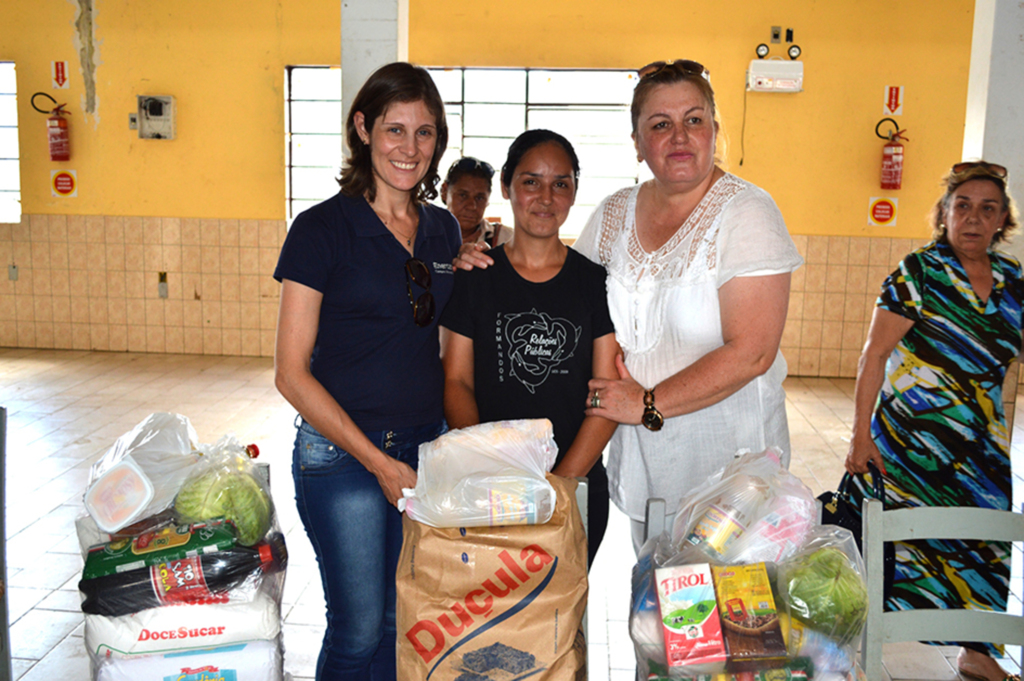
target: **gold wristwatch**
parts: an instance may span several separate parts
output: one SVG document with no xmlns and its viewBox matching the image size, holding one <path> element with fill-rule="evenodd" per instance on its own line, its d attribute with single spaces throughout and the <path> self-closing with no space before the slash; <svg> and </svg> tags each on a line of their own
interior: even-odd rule
<svg viewBox="0 0 1024 681">
<path fill-rule="evenodd" d="M 641 423 L 649 430 L 656 431 L 661 429 L 664 423 L 664 417 L 654 405 L 654 387 L 649 390 L 645 389 L 643 398 L 644 404 L 644 410 Z"/>
</svg>

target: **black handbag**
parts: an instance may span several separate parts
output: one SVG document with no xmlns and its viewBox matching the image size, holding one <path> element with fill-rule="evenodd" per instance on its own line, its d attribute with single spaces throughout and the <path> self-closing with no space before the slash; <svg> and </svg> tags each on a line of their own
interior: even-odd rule
<svg viewBox="0 0 1024 681">
<path fill-rule="evenodd" d="M 857 508 L 848 491 L 853 476 L 848 472 L 843 475 L 836 492 L 825 492 L 817 497 L 822 504 L 821 523 L 834 525 L 850 530 L 854 537 L 858 549 L 863 556 L 862 537 L 862 516 L 861 509 Z M 888 599 L 895 574 L 895 546 L 890 542 L 885 542 L 883 554 L 884 578 L 884 598 Z M 873 492 L 872 496 L 884 503 L 884 490 L 883 477 L 873 462 L 868 461 L 868 468 L 872 478 L 872 484 L 869 489 Z"/>
<path fill-rule="evenodd" d="M 836 492 L 825 492 L 817 498 L 822 502 L 821 523 L 835 525 L 850 530 L 863 556 L 862 537 L 862 520 L 861 509 L 857 508 L 848 490 L 854 476 L 846 471 L 840 482 Z M 869 461 L 868 467 L 872 477 L 872 489 L 874 498 L 884 501 L 884 487 L 882 477 L 874 463 Z"/>
</svg>

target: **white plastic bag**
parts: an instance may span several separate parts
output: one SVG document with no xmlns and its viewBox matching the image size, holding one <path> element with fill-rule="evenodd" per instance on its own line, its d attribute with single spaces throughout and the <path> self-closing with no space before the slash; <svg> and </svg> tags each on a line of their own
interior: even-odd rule
<svg viewBox="0 0 1024 681">
<path fill-rule="evenodd" d="M 101 658 L 94 673 L 95 681 L 146 681 L 214 679 L 232 679 L 236 681 L 280 681 L 283 677 L 283 663 L 281 647 L 277 640 L 257 640 L 216 648 L 209 648 L 187 653 L 171 653 L 129 659 Z"/>
<path fill-rule="evenodd" d="M 690 546 L 697 548 L 711 561 L 726 564 L 747 564 L 759 562 L 777 562 L 791 555 L 804 543 L 815 523 L 815 500 L 812 491 L 794 475 L 780 465 L 781 451 L 775 447 L 759 453 L 746 453 L 710 477 L 692 493 L 682 499 L 672 530 L 672 544 L 680 551 Z"/>
<path fill-rule="evenodd" d="M 433 441 L 420 445 L 416 488 L 403 490 L 404 498 L 399 501 L 399 510 L 405 510 L 412 519 L 433 527 L 461 527 L 542 524 L 550 520 L 555 504 L 555 491 L 544 477 L 554 464 L 557 453 L 551 422 L 545 418 L 487 423 L 449 432 Z"/>
<path fill-rule="evenodd" d="M 154 515 L 166 509 L 171 505 L 183 482 L 198 459 L 196 452 L 197 435 L 188 418 L 183 415 L 159 412 L 146 417 L 130 431 L 121 436 L 101 459 L 92 466 L 86 494 L 86 508 L 100 529 L 107 533 L 113 533 L 139 519 Z"/>
<path fill-rule="evenodd" d="M 97 615 L 85 615 L 85 645 L 95 665 L 105 658 L 132 659 L 145 656 L 198 650 L 259 640 L 274 640 L 281 632 L 280 603 L 272 597 L 260 595 L 250 602 L 167 606 L 147 609 L 131 615 L 112 617 Z"/>
</svg>

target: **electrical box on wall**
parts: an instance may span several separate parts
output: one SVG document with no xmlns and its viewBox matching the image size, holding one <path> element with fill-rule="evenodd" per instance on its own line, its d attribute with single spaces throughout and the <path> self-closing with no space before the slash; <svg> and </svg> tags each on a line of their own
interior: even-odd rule
<svg viewBox="0 0 1024 681">
<path fill-rule="evenodd" d="M 141 96 L 137 97 L 138 107 L 137 116 L 138 134 L 140 139 L 175 139 L 175 100 L 173 96 Z"/>
<path fill-rule="evenodd" d="M 747 73 L 747 89 L 751 91 L 786 93 L 795 93 L 803 90 L 803 61 L 785 61 L 778 59 L 756 59 L 751 61 Z"/>
</svg>

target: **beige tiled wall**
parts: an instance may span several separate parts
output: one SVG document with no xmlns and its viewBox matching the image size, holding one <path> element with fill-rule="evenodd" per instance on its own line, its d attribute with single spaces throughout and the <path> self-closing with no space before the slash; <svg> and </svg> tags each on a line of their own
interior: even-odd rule
<svg viewBox="0 0 1024 681">
<path fill-rule="evenodd" d="M 286 231 L 286 221 L 228 220 L 164 217 L 25 215 L 20 224 L 0 224 L 0 257 L 4 263 L 18 265 L 18 281 L 11 281 L 0 272 L 0 346 L 223 355 L 272 356 L 280 286 L 271 277 Z M 927 240 L 847 237 L 799 236 L 793 237 L 807 264 L 794 273 L 789 311 L 781 346 L 791 375 L 810 377 L 854 377 L 879 286 L 904 256 Z M 168 299 L 158 298 L 158 272 L 168 272 Z"/>
<path fill-rule="evenodd" d="M 881 284 L 907 253 L 924 244 L 927 240 L 855 237 L 794 236 L 797 247 L 805 261 L 805 266 L 794 273 L 787 321 L 781 345 L 791 375 L 815 377 L 855 377 L 859 355 L 865 340 L 873 309 Z"/>
<path fill-rule="evenodd" d="M 928 240 L 852 237 L 793 236 L 806 265 L 793 274 L 790 304 L 782 342 L 782 351 L 789 366 L 789 376 L 856 378 L 858 359 L 866 337 L 876 299 L 882 283 L 906 254 L 925 244 Z M 1019 362 L 1012 366 L 1004 383 L 1004 406 L 1010 426 L 1014 420 L 1014 406 L 1018 383 L 1024 381 L 1024 372 L 1019 372 Z"/>
<path fill-rule="evenodd" d="M 272 356 L 280 286 L 271 277 L 286 230 L 285 221 L 230 220 L 160 217 L 25 215 L 20 224 L 0 224 L 0 258 L 7 265 L 18 265 L 18 278 L 14 282 L 0 272 L 0 346 L 223 355 Z M 158 294 L 159 272 L 167 272 L 168 297 L 162 300 Z"/>
</svg>

